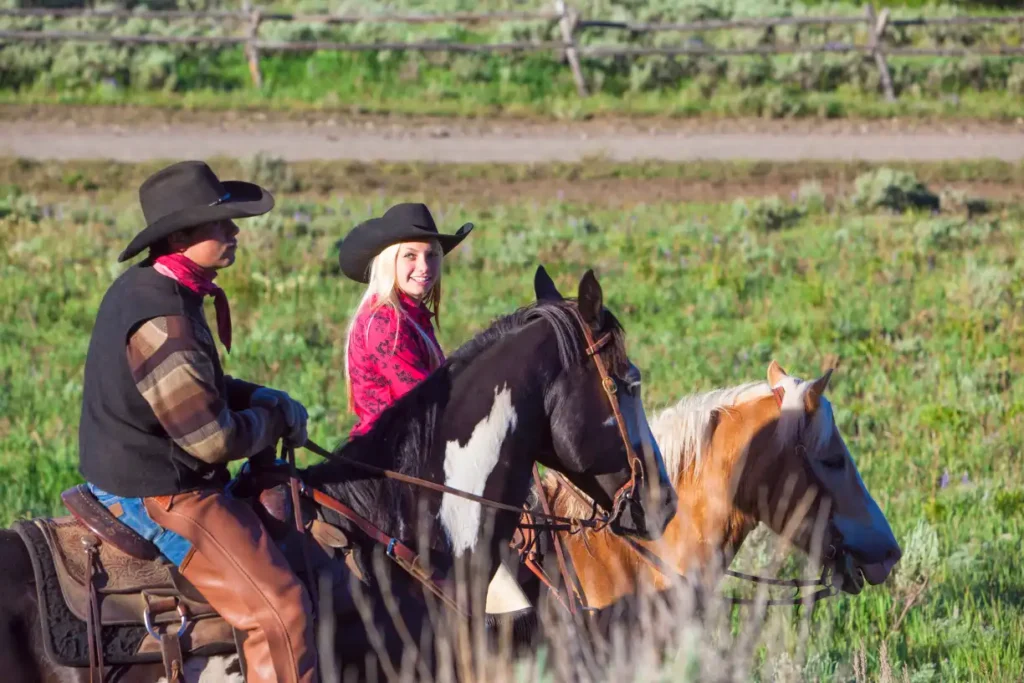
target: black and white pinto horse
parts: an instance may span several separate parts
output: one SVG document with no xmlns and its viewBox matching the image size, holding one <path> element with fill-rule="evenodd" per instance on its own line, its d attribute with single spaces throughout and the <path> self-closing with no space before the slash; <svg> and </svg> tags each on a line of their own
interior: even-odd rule
<svg viewBox="0 0 1024 683">
<path fill-rule="evenodd" d="M 627 356 L 623 328 L 604 306 L 602 288 L 590 270 L 581 279 L 576 300 L 564 299 L 541 266 L 535 277 L 536 302 L 500 319 L 451 355 L 445 364 L 380 415 L 372 430 L 335 450 L 345 458 L 427 480 L 518 507 L 528 502 L 534 462 L 562 473 L 606 510 L 616 510 L 610 526 L 616 533 L 649 539 L 658 538 L 675 513 L 676 495 L 647 422 L 639 392 L 640 374 Z M 436 614 L 440 603 L 424 597 L 424 588 L 385 557 L 385 549 L 328 508 L 319 509 L 324 519 L 343 529 L 356 546 L 353 557 L 361 580 L 349 579 L 349 591 L 334 589 L 336 608 L 325 612 L 333 626 L 333 649 L 320 640 L 321 659 L 342 675 L 355 674 L 360 679 L 394 675 L 400 669 L 434 678 L 442 636 Z M 443 494 L 372 474 L 338 459 L 303 470 L 302 481 L 344 502 L 370 523 L 446 568 L 450 575 L 483 577 L 481 596 L 491 577 L 502 573 L 519 514 L 490 508 L 448 493 Z M 89 675 L 86 669 L 61 669 L 46 662 L 39 641 L 32 572 L 18 536 L 0 530 L 0 662 L 7 680 L 79 680 Z M 162 665 L 136 665 L 124 680 L 158 680 L 162 675 Z M 620 413 L 615 415 L 597 365 L 602 362 L 614 384 Z M 607 337 L 609 342 L 592 355 L 589 341 Z M 642 461 L 640 476 L 635 477 L 632 453 Z M 483 604 L 470 604 L 470 611 L 484 616 Z M 628 496 L 617 498 L 633 482 Z"/>
</svg>

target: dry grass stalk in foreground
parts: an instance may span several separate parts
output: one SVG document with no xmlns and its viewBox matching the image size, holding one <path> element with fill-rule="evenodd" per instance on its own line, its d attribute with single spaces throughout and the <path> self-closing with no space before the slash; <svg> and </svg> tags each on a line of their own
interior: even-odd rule
<svg viewBox="0 0 1024 683">
<path fill-rule="evenodd" d="M 428 595 L 432 639 L 403 636 L 404 646 L 399 657 L 388 656 L 374 621 L 372 602 L 376 597 L 355 581 L 349 585 L 358 619 L 352 621 L 371 632 L 372 656 L 381 660 L 387 681 L 507 683 L 513 681 L 596 683 L 640 680 L 709 681 L 747 680 L 755 672 L 757 659 L 787 662 L 789 675 L 778 669 L 772 673 L 775 680 L 801 680 L 800 671 L 812 613 L 809 601 L 794 618 L 792 611 L 771 612 L 765 603 L 770 597 L 768 585 L 760 584 L 753 597 L 755 605 L 741 608 L 739 622 L 733 622 L 733 608 L 716 589 L 723 576 L 720 568 L 708 567 L 700 576 L 673 577 L 671 589 L 655 593 L 643 584 L 638 593 L 607 608 L 573 618 L 549 600 L 539 613 L 534 642 L 527 646 L 512 641 L 511 623 L 503 620 L 495 631 L 486 632 L 482 618 L 462 619 Z M 489 578 L 472 560 L 468 565 L 456 564 L 454 593 L 461 608 L 480 615 L 486 599 Z M 786 534 L 773 542 L 766 574 L 775 577 L 792 558 L 790 538 L 809 521 L 803 518 L 810 499 L 795 501 Z M 395 579 L 390 562 L 378 556 L 373 561 L 374 580 L 381 589 L 386 610 L 396 624 L 402 621 L 390 591 Z M 334 643 L 335 619 L 321 619 L 320 643 Z M 346 681 L 345 663 L 334 662 L 325 674 L 326 681 Z M 819 571 L 819 557 L 807 558 L 805 574 Z M 814 524 L 814 534 L 822 534 L 825 525 L 821 519 Z M 790 510 L 790 500 L 781 500 L 778 507 Z"/>
</svg>

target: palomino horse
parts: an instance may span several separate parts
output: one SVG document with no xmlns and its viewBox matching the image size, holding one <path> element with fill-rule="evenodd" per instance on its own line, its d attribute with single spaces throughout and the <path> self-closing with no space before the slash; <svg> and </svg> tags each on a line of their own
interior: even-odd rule
<svg viewBox="0 0 1024 683">
<path fill-rule="evenodd" d="M 882 584 L 902 554 L 887 520 L 865 486 L 835 422 L 830 401 L 824 396 L 832 371 L 810 383 L 789 375 L 773 360 L 768 369 L 768 383 L 756 382 L 687 397 L 661 412 L 652 422 L 652 431 L 661 448 L 678 495 L 678 513 L 657 541 L 632 542 L 601 531 L 558 535 L 574 569 L 585 605 L 600 609 L 638 592 L 643 582 L 657 591 L 667 590 L 680 575 L 696 579 L 709 570 L 717 577 L 727 567 L 750 532 L 760 521 L 780 536 L 792 523 L 792 543 L 834 571 L 835 585 L 847 593 L 858 594 L 866 583 Z M 557 474 L 548 473 L 542 484 L 555 515 L 579 515 L 591 510 Z M 545 572 L 552 578 L 560 574 L 549 545 L 544 552 Z M 532 596 L 541 589 L 536 583 L 526 588 Z M 816 535 L 814 527 L 817 519 L 824 520 Z"/>
<path fill-rule="evenodd" d="M 303 484 L 349 506 L 363 524 L 355 524 L 329 507 L 319 509 L 320 519 L 342 531 L 353 547 L 354 564 L 333 563 L 335 568 L 353 565 L 371 599 L 370 608 L 326 612 L 335 627 L 334 647 L 320 653 L 360 679 L 391 674 L 405 664 L 429 676 L 439 665 L 433 650 L 432 602 L 424 601 L 424 587 L 402 571 L 389 570 L 384 576 L 373 570 L 381 564 L 391 569 L 394 549 L 412 549 L 422 557 L 447 557 L 453 570 L 472 557 L 487 578 L 496 574 L 529 493 L 535 461 L 560 472 L 611 513 L 608 522 L 614 532 L 649 539 L 658 538 L 675 511 L 675 494 L 657 446 L 652 439 L 639 395 L 639 374 L 627 356 L 622 326 L 604 306 L 601 286 L 590 270 L 581 278 L 577 300 L 564 300 L 541 267 L 534 281 L 538 301 L 503 318 L 451 355 L 443 366 L 382 414 L 369 434 L 349 441 L 332 454 L 336 459 L 304 470 Z M 89 669 L 56 667 L 45 658 L 32 568 L 20 537 L 4 531 L 0 537 L 0 659 L 5 681 L 72 680 L 88 678 Z M 365 464 L 483 497 L 512 508 L 494 509 L 447 492 L 443 494 L 386 477 L 367 475 Z M 160 663 L 118 667 L 128 681 L 156 680 L 164 674 Z M 377 528 L 377 539 L 366 529 Z"/>
</svg>

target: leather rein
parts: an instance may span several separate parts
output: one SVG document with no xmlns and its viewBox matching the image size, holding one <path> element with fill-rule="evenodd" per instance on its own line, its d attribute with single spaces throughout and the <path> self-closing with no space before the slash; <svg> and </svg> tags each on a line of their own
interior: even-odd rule
<svg viewBox="0 0 1024 683">
<path fill-rule="evenodd" d="M 458 613 L 466 616 L 440 586 L 440 580 L 424 568 L 417 552 L 399 539 L 389 535 L 345 504 L 321 490 L 309 486 L 300 480 L 295 467 L 294 447 L 282 442 L 282 450 L 290 469 L 289 480 L 297 530 L 305 535 L 299 505 L 299 495 L 304 495 L 318 504 L 335 512 L 353 524 L 371 539 L 386 547 L 386 554 L 444 603 Z M 629 459 L 630 477 L 615 493 L 611 513 L 598 515 L 596 502 L 589 518 L 568 517 L 544 513 L 530 513 L 535 516 L 556 524 L 543 527 L 577 532 L 586 528 L 600 531 L 617 519 L 624 505 L 637 496 L 637 481 L 644 476 L 643 464 L 630 443 L 627 426 L 619 405 L 615 383 L 600 355 L 601 351 L 612 339 L 612 332 L 608 332 L 595 342 L 590 328 L 583 320 L 578 311 L 573 310 L 582 329 L 587 346 L 585 350 L 586 355 L 594 360 Z M 472 501 L 491 508 L 516 513 L 521 519 L 526 509 L 490 499 L 434 482 L 354 460 L 339 453 L 332 453 L 308 438 L 303 447 L 328 460 L 340 462 L 369 473 L 436 492 L 449 494 Z M 308 572 L 310 565 L 308 551 L 304 543 L 304 557 Z M 541 485 L 536 463 L 533 468 L 535 483 Z"/>
<path fill-rule="evenodd" d="M 723 571 L 726 575 L 756 584 L 790 587 L 797 589 L 811 587 L 819 587 L 814 593 L 785 598 L 761 600 L 724 595 L 723 600 L 732 604 L 747 605 L 762 604 L 766 606 L 789 606 L 815 602 L 838 594 L 838 589 L 834 584 L 832 571 L 827 567 L 823 567 L 820 577 L 816 579 L 779 579 L 748 574 L 729 569 Z M 620 538 L 650 567 L 666 576 L 672 576 L 688 581 L 687 577 L 661 558 L 654 552 L 640 544 L 632 538 L 624 536 Z M 582 589 L 578 584 L 574 567 L 572 577 L 567 573 L 565 565 L 571 566 L 571 556 L 563 557 L 563 552 L 558 542 L 556 529 L 544 528 L 552 533 L 560 568 L 566 585 L 570 586 L 583 609 L 592 609 L 585 605 Z M 555 593 L 559 603 L 565 607 L 566 603 L 548 577 L 537 573 L 535 561 L 527 564 L 528 568 Z M 588 505 L 592 504 L 574 486 L 558 473 L 555 474 L 565 482 L 568 491 L 581 502 Z M 538 482 L 538 494 L 546 504 L 546 497 Z M 568 602 L 571 614 L 575 612 L 573 601 Z M 832 556 L 836 555 L 834 546 L 830 546 Z"/>
</svg>

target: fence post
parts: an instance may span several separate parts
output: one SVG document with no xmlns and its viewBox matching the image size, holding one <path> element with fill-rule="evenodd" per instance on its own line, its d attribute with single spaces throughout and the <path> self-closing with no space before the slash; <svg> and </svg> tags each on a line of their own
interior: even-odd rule
<svg viewBox="0 0 1024 683">
<path fill-rule="evenodd" d="M 867 3 L 866 12 L 869 22 L 869 41 L 868 46 L 879 70 L 884 93 L 887 101 L 894 102 L 896 98 L 890 72 L 884 53 L 884 33 L 887 27 L 890 15 L 889 8 L 883 8 L 882 12 L 877 17 L 873 3 Z"/>
<path fill-rule="evenodd" d="M 578 13 L 563 0 L 555 0 L 556 12 L 560 15 L 559 22 L 563 42 L 567 44 L 565 51 L 565 56 L 571 68 L 579 97 L 588 97 L 588 90 L 582 72 L 575 44 L 575 33 L 578 20 Z"/>
<path fill-rule="evenodd" d="M 249 15 L 247 26 L 247 41 L 245 45 L 245 54 L 247 59 L 252 81 L 256 88 L 262 88 L 263 80 L 259 62 L 259 53 L 255 43 L 258 38 L 258 33 L 261 20 L 261 11 L 252 5 L 252 0 L 243 0 L 243 11 Z"/>
</svg>

